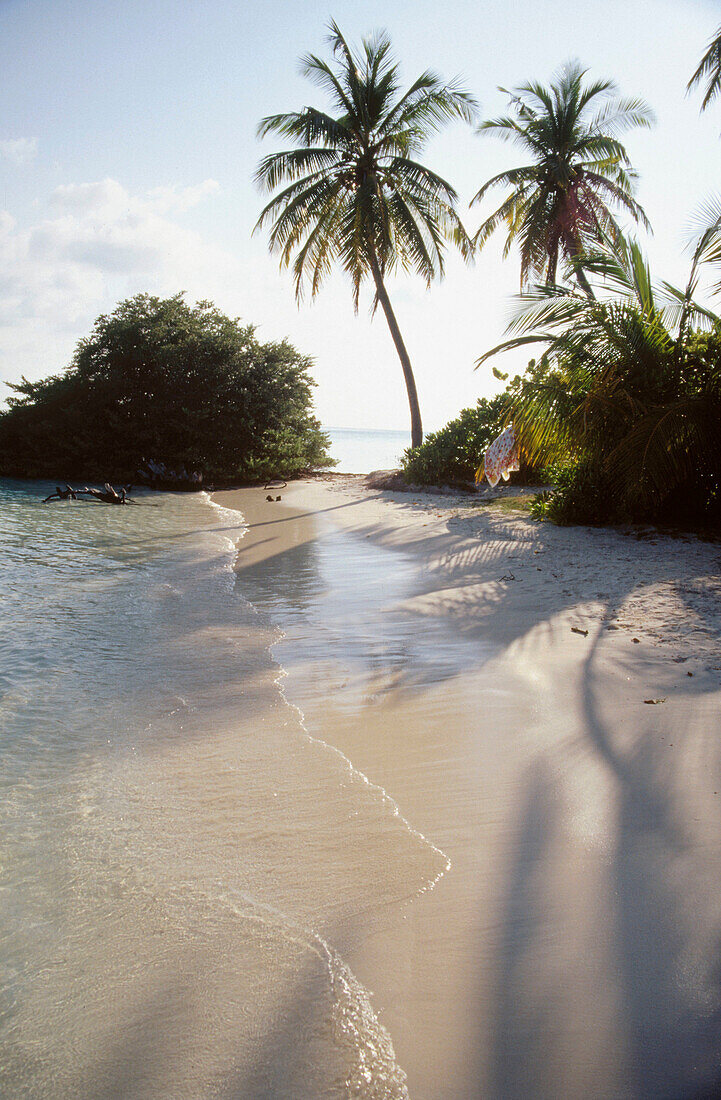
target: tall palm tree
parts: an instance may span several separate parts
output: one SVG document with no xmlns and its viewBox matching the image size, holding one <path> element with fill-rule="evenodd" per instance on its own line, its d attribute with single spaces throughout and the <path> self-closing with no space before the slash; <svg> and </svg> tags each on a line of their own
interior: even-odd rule
<svg viewBox="0 0 721 1100">
<path fill-rule="evenodd" d="M 356 312 L 362 282 L 371 277 L 375 288 L 374 306 L 382 306 L 401 363 L 410 405 L 412 447 L 422 443 L 422 426 L 416 386 L 410 361 L 385 285 L 386 277 L 397 267 L 420 274 L 429 286 L 434 276 L 443 274 L 445 241 L 452 239 L 469 255 L 471 246 L 454 207 L 458 196 L 451 185 L 416 159 L 432 134 L 455 117 L 471 122 L 475 112 L 474 99 L 455 82 L 445 83 L 435 74 L 427 70 L 403 93 L 399 95 L 399 74 L 386 33 L 364 40 L 358 53 L 351 50 L 335 22 L 330 23 L 331 64 L 310 53 L 301 60 L 302 72 L 331 97 L 329 111 L 312 107 L 263 119 L 258 128 L 260 137 L 272 132 L 293 140 L 298 148 L 265 156 L 256 173 L 257 182 L 269 193 L 286 184 L 263 209 L 255 230 L 271 222 L 270 251 L 280 254 L 281 266 L 293 265 L 298 301 L 308 285 L 314 297 L 336 261 L 351 277 Z"/>
<path fill-rule="evenodd" d="M 715 35 L 710 41 L 706 52 L 701 59 L 698 67 L 688 82 L 687 91 L 689 91 L 703 80 L 706 80 L 706 88 L 700 111 L 704 111 L 709 104 L 721 91 L 721 27 L 719 27 Z"/>
<path fill-rule="evenodd" d="M 481 248 L 503 222 L 508 231 L 504 257 L 516 241 L 520 245 L 522 286 L 535 277 L 544 277 L 547 284 L 555 283 L 559 255 L 568 261 L 580 255 L 604 234 L 618 240 L 620 232 L 612 208 L 620 208 L 648 228 L 647 218 L 632 193 L 635 174 L 618 135 L 633 126 L 648 127 L 653 123 L 653 114 L 643 100 L 618 99 L 616 86 L 610 79 L 584 84 L 585 71 L 575 62 L 568 63 L 548 88 L 532 82 L 510 91 L 501 88 L 509 97 L 513 114 L 482 122 L 479 133 L 492 132 L 520 146 L 531 157 L 530 162 L 498 174 L 484 184 L 471 201 L 480 202 L 492 188 L 502 186 L 512 189 L 497 210 L 484 221 L 473 240 Z M 576 267 L 576 277 L 587 295 L 592 293 L 581 266 Z"/>
<path fill-rule="evenodd" d="M 525 457 L 540 465 L 569 458 L 590 461 L 610 486 L 621 511 L 652 510 L 675 492 L 691 493 L 701 485 L 721 486 L 721 464 L 718 447 L 721 418 L 721 317 L 695 300 L 701 265 L 721 260 L 721 201 L 705 208 L 714 219 L 699 232 L 686 287 L 678 289 L 665 282 L 655 286 L 644 255 L 636 241 L 604 241 L 581 261 L 604 297 L 592 299 L 570 288 L 540 286 L 521 296 L 521 308 L 509 326 L 508 339 L 479 358 L 478 365 L 501 352 L 536 343 L 546 345 L 539 365 L 515 390 L 510 411 Z"/>
</svg>

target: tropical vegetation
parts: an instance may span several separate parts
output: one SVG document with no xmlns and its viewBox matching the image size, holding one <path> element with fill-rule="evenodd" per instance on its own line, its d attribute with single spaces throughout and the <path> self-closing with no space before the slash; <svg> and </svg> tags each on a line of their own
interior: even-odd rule
<svg viewBox="0 0 721 1100">
<path fill-rule="evenodd" d="M 521 254 L 521 285 L 543 278 L 549 286 L 556 282 L 559 259 L 568 262 L 581 257 L 604 236 L 618 241 L 621 233 L 615 213 L 618 209 L 647 228 L 646 214 L 632 195 L 636 177 L 619 136 L 630 128 L 651 126 L 654 115 L 642 99 L 621 99 L 612 80 L 585 81 L 586 71 L 576 63 L 568 63 L 548 88 L 535 81 L 509 91 L 501 88 L 509 97 L 511 114 L 482 122 L 478 132 L 493 134 L 522 148 L 528 162 L 495 175 L 484 184 L 472 199 L 472 204 L 481 202 L 492 189 L 501 187 L 509 190 L 499 207 L 483 221 L 473 240 L 480 249 L 502 224 L 507 230 L 504 257 L 516 243 Z M 587 296 L 593 294 L 581 263 L 574 265 L 575 276 Z"/>
<path fill-rule="evenodd" d="M 655 283 L 638 242 L 607 238 L 580 260 L 596 287 L 593 299 L 572 288 L 540 286 L 522 295 L 520 309 L 510 324 L 506 341 L 482 355 L 479 364 L 502 351 L 529 345 L 544 345 L 543 354 L 531 377 L 521 378 L 513 389 L 510 413 L 525 456 L 535 463 L 557 463 L 557 490 L 538 501 L 536 512 L 562 522 L 602 522 L 638 519 L 701 523 L 721 521 L 721 317 L 695 300 L 702 266 L 721 259 L 721 210 L 717 208 L 696 244 L 686 287 Z"/>
<path fill-rule="evenodd" d="M 472 484 L 480 456 L 500 431 L 509 408 L 509 396 L 504 393 L 492 399 L 479 398 L 474 407 L 464 409 L 453 419 L 441 429 L 427 435 L 419 447 L 406 449 L 402 460 L 402 469 L 405 479 L 410 483 L 427 485 L 450 484 Z"/>
<path fill-rule="evenodd" d="M 709 44 L 698 66 L 687 85 L 687 91 L 691 90 L 705 80 L 704 96 L 701 107 L 701 111 L 705 110 L 721 91 L 721 27 L 719 27 Z"/>
<path fill-rule="evenodd" d="M 419 484 L 470 482 L 490 441 L 513 420 L 523 456 L 520 479 L 550 468 L 555 487 L 535 502 L 534 514 L 564 522 L 601 522 L 637 519 L 721 523 L 721 316 L 703 302 L 702 270 L 721 261 L 721 199 L 703 210 L 687 283 L 682 289 L 654 280 L 640 245 L 626 236 L 628 223 L 651 228 L 635 193 L 636 174 L 622 139 L 631 130 L 652 126 L 654 114 L 642 99 L 621 97 L 613 80 L 591 79 L 578 62 L 568 62 L 547 85 L 532 81 L 507 90 L 509 113 L 483 121 L 477 129 L 519 146 L 524 162 L 490 177 L 470 200 L 473 207 L 501 188 L 503 200 L 471 237 L 462 223 L 454 186 L 424 163 L 428 141 L 451 121 L 474 122 L 478 106 L 465 88 L 427 69 L 405 89 L 386 32 L 364 39 L 355 50 L 332 21 L 329 60 L 312 53 L 301 58 L 302 72 L 324 95 L 326 103 L 263 118 L 258 136 L 276 135 L 292 147 L 263 156 L 255 179 L 268 198 L 254 229 L 268 229 L 270 251 L 293 272 L 297 300 L 316 295 L 335 268 L 349 276 L 356 312 L 364 285 L 372 287 L 372 309 L 382 308 L 401 364 L 411 415 L 411 446 L 402 458 L 405 479 Z M 20 381 L 0 418 L 0 474 L 132 481 L 143 461 L 196 472 L 217 483 L 288 477 L 333 464 L 312 405 L 311 361 L 286 342 L 260 344 L 252 327 L 223 315 L 208 301 L 190 307 L 181 294 L 164 300 L 141 293 L 100 318 L 65 372 L 37 382 Z M 468 260 L 502 227 L 506 233 L 504 257 L 517 247 L 520 257 L 521 302 L 503 341 L 480 357 L 479 364 L 504 351 L 533 346 L 542 350 L 499 396 L 478 401 L 425 441 L 413 368 L 386 286 L 398 270 L 420 276 L 428 286 L 443 274 L 449 243 Z M 721 27 L 687 85 L 703 87 L 702 111 L 721 93 Z"/>
<path fill-rule="evenodd" d="M 165 300 L 143 294 L 120 303 L 110 315 L 98 317 L 91 334 L 80 343 L 66 372 L 37 382 L 24 381 L 14 386 L 8 409 L 0 414 L 0 475 L 134 481 L 144 460 L 202 473 L 207 483 L 295 476 L 315 467 L 333 465 L 326 452 L 327 440 L 312 412 L 310 362 L 287 342 L 261 344 L 252 327 L 230 319 L 206 301 L 190 307 L 180 294 Z"/>
<path fill-rule="evenodd" d="M 336 263 L 350 278 L 356 311 L 363 282 L 371 279 L 375 291 L 373 308 L 382 307 L 401 363 L 410 406 L 412 446 L 422 442 L 422 422 L 413 369 L 386 287 L 387 277 L 398 268 L 419 274 L 428 284 L 443 273 L 445 244 L 452 239 L 468 253 L 469 242 L 456 209 L 457 195 L 452 186 L 418 159 L 431 136 L 452 119 L 473 120 L 475 100 L 454 81 L 446 82 L 427 69 L 402 93 L 398 66 L 392 58 L 390 40 L 385 33 L 363 40 L 360 50 L 352 51 L 335 22 L 330 24 L 331 62 L 310 53 L 301 59 L 302 72 L 328 96 L 329 108 L 310 107 L 265 118 L 259 125 L 259 135 L 277 134 L 294 142 L 295 148 L 265 156 L 255 175 L 261 187 L 274 195 L 260 214 L 256 229 L 270 225 L 269 248 L 280 256 L 281 267 L 292 264 L 298 300 L 308 288 L 314 297 Z"/>
</svg>

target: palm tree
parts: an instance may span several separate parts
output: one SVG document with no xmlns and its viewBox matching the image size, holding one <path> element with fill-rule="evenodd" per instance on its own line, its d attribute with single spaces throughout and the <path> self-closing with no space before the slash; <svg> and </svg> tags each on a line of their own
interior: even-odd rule
<svg viewBox="0 0 721 1100">
<path fill-rule="evenodd" d="M 455 117 L 471 122 L 475 112 L 474 99 L 454 82 L 444 83 L 432 71 L 423 72 L 404 94 L 399 94 L 399 76 L 386 33 L 364 40 L 360 52 L 352 52 L 334 21 L 330 25 L 331 64 L 310 53 L 301 60 L 302 72 L 330 96 L 329 112 L 313 107 L 265 118 L 258 127 L 260 137 L 272 132 L 293 140 L 298 148 L 265 156 L 256 173 L 256 181 L 270 194 L 281 184 L 287 184 L 263 209 L 255 230 L 271 222 L 270 250 L 280 255 L 281 267 L 293 263 L 297 298 L 300 302 L 307 285 L 314 297 L 334 263 L 339 263 L 351 278 L 356 312 L 362 282 L 370 276 L 375 288 L 373 311 L 380 302 L 401 362 L 411 411 L 411 441 L 414 448 L 422 443 L 422 425 L 415 382 L 410 361 L 385 285 L 386 277 L 398 267 L 420 274 L 429 286 L 434 276 L 443 274 L 445 241 L 452 239 L 469 255 L 471 246 L 454 207 L 458 196 L 451 185 L 416 159 L 432 134 Z"/>
<path fill-rule="evenodd" d="M 721 27 L 719 27 L 714 37 L 709 43 L 707 50 L 687 85 L 687 92 L 703 80 L 707 80 L 705 92 L 700 111 L 704 111 L 709 104 L 721 91 Z"/>
<path fill-rule="evenodd" d="M 656 286 L 639 245 L 633 241 L 604 239 L 595 251 L 581 260 L 605 297 L 601 300 L 560 286 L 540 286 L 521 296 L 521 308 L 508 327 L 508 339 L 479 358 L 478 365 L 502 351 L 534 344 L 546 345 L 539 364 L 516 388 L 510 411 L 525 457 L 539 465 L 571 459 L 588 462 L 607 485 L 619 514 L 650 514 L 675 492 L 691 495 L 701 490 L 718 501 L 721 477 L 718 442 L 721 419 L 721 317 L 695 300 L 701 265 L 721 260 L 721 203 L 709 204 L 704 213 L 713 217 L 697 237 L 687 287 L 679 289 L 665 283 Z"/>
<path fill-rule="evenodd" d="M 636 174 L 631 170 L 628 155 L 617 135 L 634 126 L 649 127 L 654 115 L 642 100 L 618 99 L 616 85 L 608 79 L 584 85 L 585 71 L 576 63 L 568 63 L 548 88 L 533 82 L 513 90 L 501 89 L 510 97 L 511 115 L 482 122 L 480 133 L 493 132 L 519 146 L 530 155 L 530 163 L 505 171 L 488 180 L 472 199 L 472 204 L 481 201 L 490 189 L 500 186 L 512 188 L 500 207 L 483 222 L 473 242 L 481 248 L 501 223 L 506 222 L 508 234 L 503 256 L 507 256 L 514 242 L 519 242 L 521 258 L 521 287 L 538 275 L 550 285 L 555 282 L 559 255 L 567 260 L 579 256 L 604 234 L 618 240 L 620 231 L 611 208 L 617 207 L 648 228 L 646 216 L 631 194 Z M 581 266 L 575 268 L 577 279 L 587 295 L 592 293 Z"/>
</svg>

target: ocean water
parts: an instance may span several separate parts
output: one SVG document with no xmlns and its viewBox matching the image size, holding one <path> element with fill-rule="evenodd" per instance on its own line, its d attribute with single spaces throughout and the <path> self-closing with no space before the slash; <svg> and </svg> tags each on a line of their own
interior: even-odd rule
<svg viewBox="0 0 721 1100">
<path fill-rule="evenodd" d="M 410 444 L 410 431 L 348 429 L 344 428 L 327 427 L 323 429 L 330 436 L 330 455 L 339 461 L 335 471 L 342 473 L 367 473 L 377 470 L 398 468 L 404 451 Z"/>
<path fill-rule="evenodd" d="M 136 507 L 112 508 L 80 501 L 41 505 L 45 484 L 2 481 L 0 487 L 2 570 L 0 633 L 0 1096 L 31 1097 L 404 1097 L 407 1087 L 390 1035 L 377 1016 L 369 995 L 342 957 L 357 924 L 424 891 L 444 871 L 444 856 L 409 825 L 392 799 L 333 748 L 309 735 L 301 712 L 286 698 L 274 653 L 281 627 L 252 602 L 232 568 L 244 521 L 239 513 L 214 506 L 205 495 L 142 494 Z"/>
</svg>

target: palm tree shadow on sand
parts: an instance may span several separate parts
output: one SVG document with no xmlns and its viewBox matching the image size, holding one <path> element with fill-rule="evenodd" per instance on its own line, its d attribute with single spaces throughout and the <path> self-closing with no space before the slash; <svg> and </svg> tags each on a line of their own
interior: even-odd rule
<svg viewBox="0 0 721 1100">
<path fill-rule="evenodd" d="M 634 1095 L 641 1097 L 672 1096 L 678 1100 L 721 1094 L 721 910 L 708 883 L 718 882 L 718 862 L 714 866 L 713 851 L 706 854 L 703 836 L 693 837 L 698 802 L 704 793 L 697 783 L 705 771 L 688 767 L 710 753 L 718 768 L 721 751 L 709 726 L 674 730 L 675 756 L 660 742 L 648 720 L 635 738 L 621 750 L 615 743 L 614 731 L 603 718 L 602 703 L 594 684 L 594 662 L 599 640 L 595 641 L 588 656 L 583 684 L 583 697 L 586 733 L 616 781 L 618 796 L 617 836 L 614 865 L 618 922 L 618 954 L 624 980 L 634 1074 Z"/>
<path fill-rule="evenodd" d="M 675 755 L 654 730 L 653 711 L 643 713 L 634 730 L 629 721 L 615 729 L 605 718 L 596 665 L 599 643 L 596 637 L 585 662 L 580 702 L 583 734 L 612 782 L 608 899 L 599 914 L 603 924 L 610 920 L 611 942 L 620 979 L 621 1001 L 619 1008 L 627 1059 L 623 1095 L 637 1099 L 708 1100 L 721 1094 L 721 908 L 717 900 L 718 852 L 702 834 L 694 835 L 700 799 L 709 796 L 702 779 L 712 761 L 716 775 L 721 769 L 720 750 L 711 727 L 698 720 L 694 726 L 673 731 Z M 544 872 L 560 839 L 559 771 L 543 756 L 529 771 L 518 811 L 518 822 L 503 912 L 496 1001 L 493 1007 L 493 1049 L 490 1068 L 491 1093 L 481 1088 L 477 1095 L 512 1100 L 520 1096 L 549 1097 L 556 1094 L 549 1083 L 563 1078 L 557 998 L 530 992 L 525 983 L 529 961 L 553 932 L 553 917 L 544 898 Z M 597 1097 L 610 1095 L 599 1081 Z M 579 952 L 578 967 L 585 968 Z"/>
</svg>

